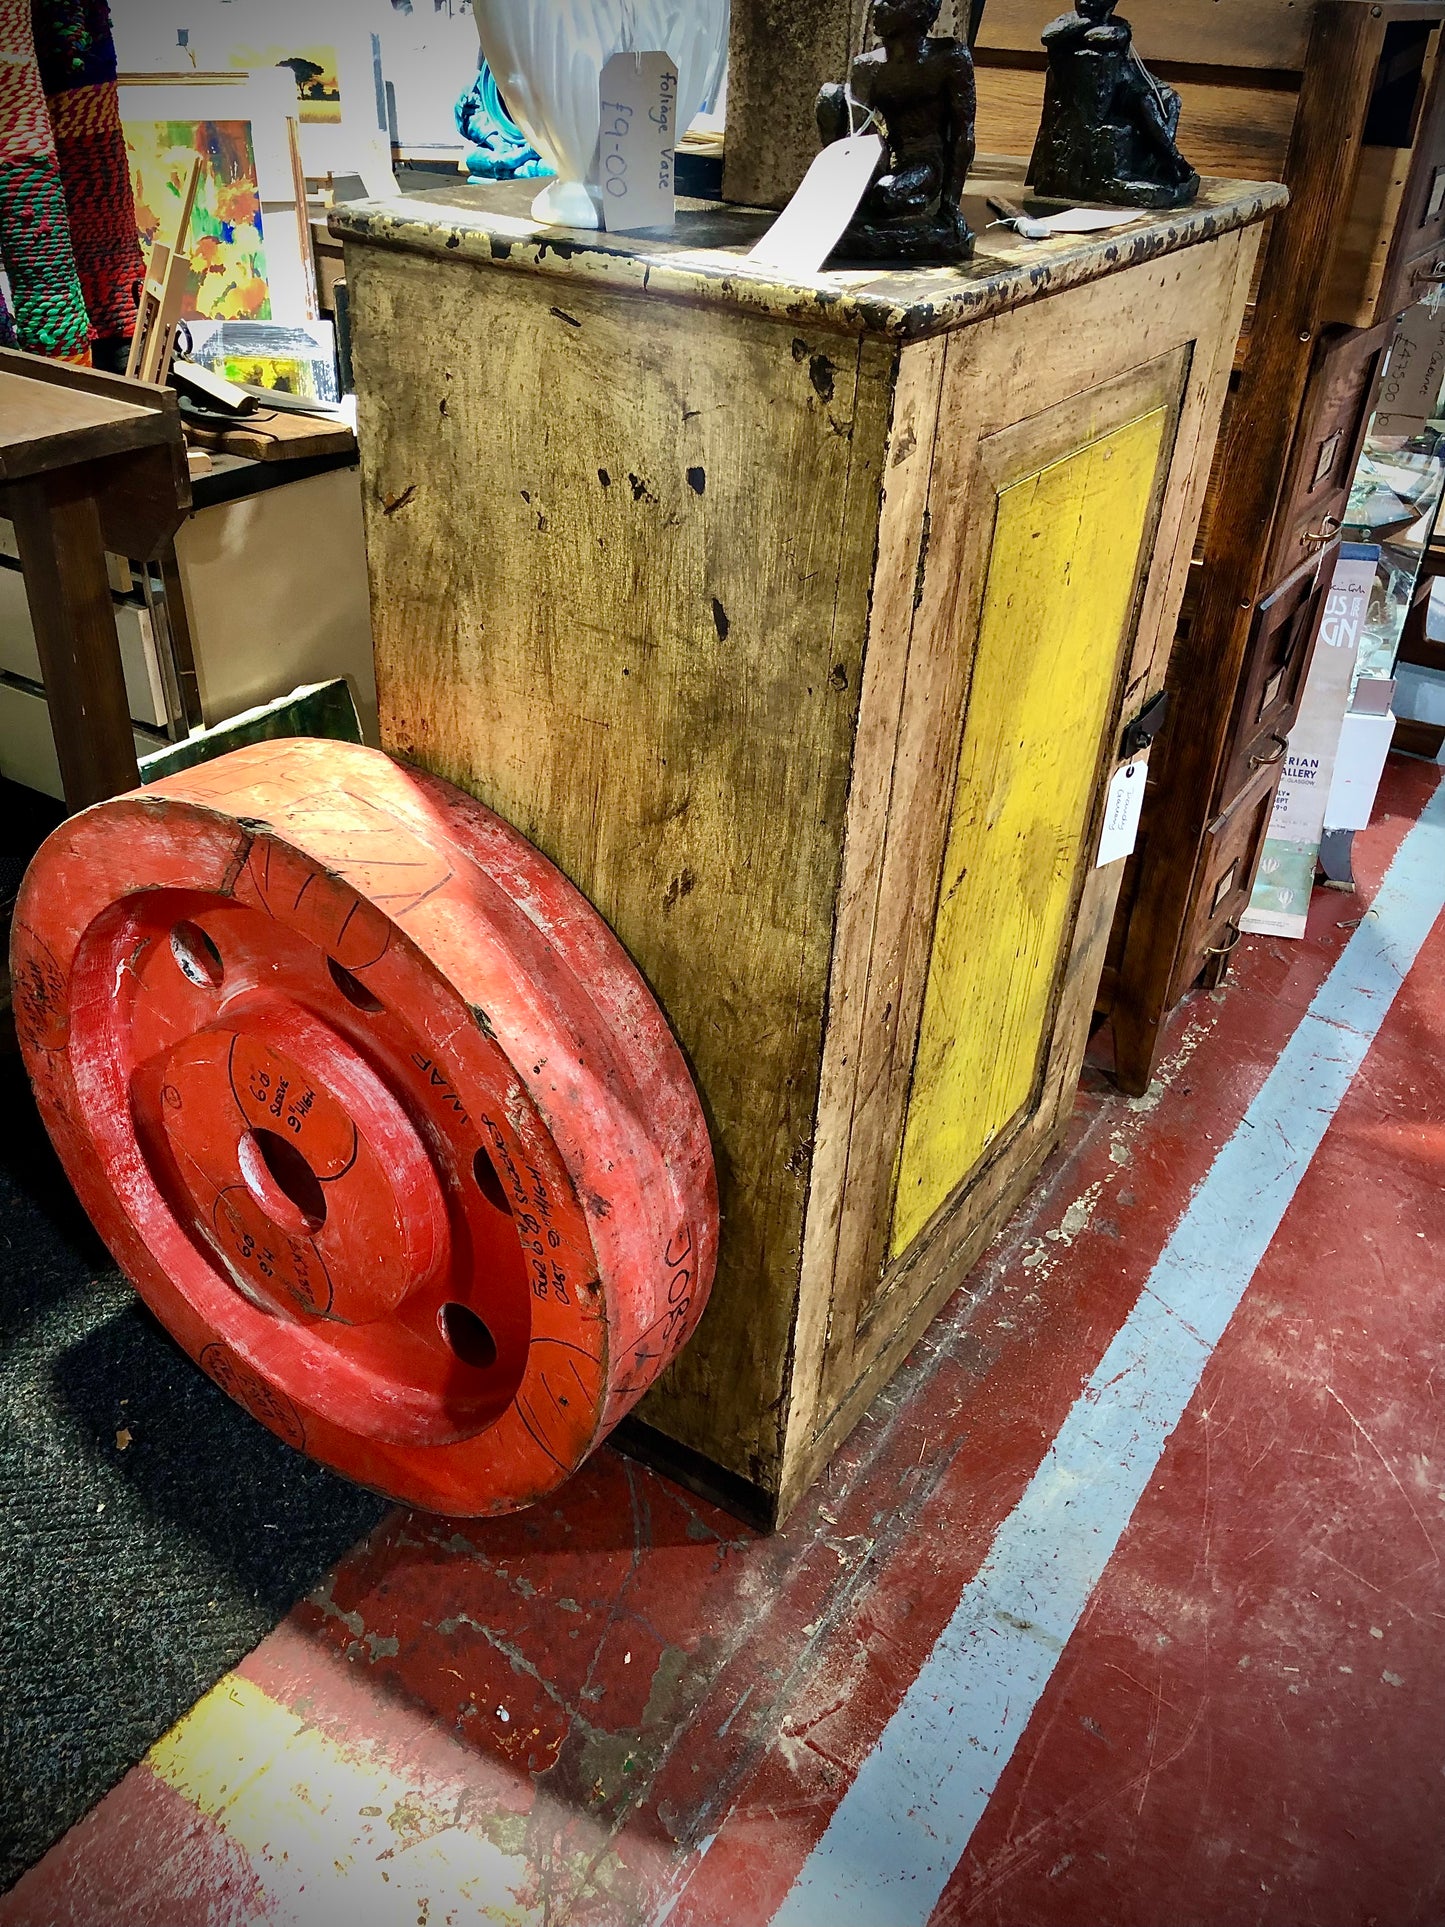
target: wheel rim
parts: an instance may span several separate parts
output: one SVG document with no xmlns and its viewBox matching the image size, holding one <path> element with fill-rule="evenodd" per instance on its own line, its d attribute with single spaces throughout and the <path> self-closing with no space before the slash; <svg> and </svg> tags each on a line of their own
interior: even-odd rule
<svg viewBox="0 0 1445 1927">
<path fill-rule="evenodd" d="M 462 1514 L 513 1509 L 558 1485 L 665 1367 L 697 1324 L 711 1279 L 717 1232 L 715 1176 L 699 1106 L 677 1046 L 638 973 L 595 912 L 532 846 L 464 794 L 350 744 L 264 744 L 86 812 L 55 832 L 25 879 L 12 942 L 17 1030 L 46 1123 L 83 1203 L 144 1298 L 214 1380 L 286 1441 L 398 1499 Z"/>
</svg>

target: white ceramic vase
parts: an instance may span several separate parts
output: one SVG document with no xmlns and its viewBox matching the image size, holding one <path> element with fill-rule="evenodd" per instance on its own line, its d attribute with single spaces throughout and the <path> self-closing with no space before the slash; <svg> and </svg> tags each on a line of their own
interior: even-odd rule
<svg viewBox="0 0 1445 1927">
<path fill-rule="evenodd" d="M 599 192 L 591 180 L 600 126 L 600 77 L 605 62 L 618 51 L 665 51 L 677 67 L 679 82 L 679 133 L 717 89 L 727 49 L 729 0 L 471 0 L 483 51 L 511 114 L 538 152 L 557 168 L 557 177 L 545 186 L 532 205 L 538 220 L 575 227 L 601 227 Z"/>
</svg>

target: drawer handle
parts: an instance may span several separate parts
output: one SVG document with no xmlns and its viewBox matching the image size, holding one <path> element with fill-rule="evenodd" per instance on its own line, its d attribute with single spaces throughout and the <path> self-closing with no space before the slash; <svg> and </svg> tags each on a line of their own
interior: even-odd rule
<svg viewBox="0 0 1445 1927">
<path fill-rule="evenodd" d="M 1316 548 L 1322 546 L 1329 541 L 1339 532 L 1343 525 L 1339 519 L 1332 515 L 1327 514 L 1322 520 L 1318 530 L 1308 531 L 1301 537 L 1302 545 L 1309 548 Z"/>
<path fill-rule="evenodd" d="M 1244 933 L 1241 927 L 1235 926 L 1230 940 L 1221 945 L 1207 948 L 1204 953 L 1207 956 L 1227 956 L 1240 942 Z"/>
<path fill-rule="evenodd" d="M 1288 746 L 1288 739 L 1280 736 L 1277 732 L 1271 732 L 1271 739 L 1278 747 L 1276 753 L 1267 756 L 1257 755 L 1250 757 L 1249 764 L 1252 769 L 1274 765 L 1280 762 L 1286 754 Z"/>
</svg>

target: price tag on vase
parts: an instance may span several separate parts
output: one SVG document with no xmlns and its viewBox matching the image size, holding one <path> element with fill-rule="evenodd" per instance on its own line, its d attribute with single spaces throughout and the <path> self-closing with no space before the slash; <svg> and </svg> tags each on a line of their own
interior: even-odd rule
<svg viewBox="0 0 1445 1927">
<path fill-rule="evenodd" d="M 602 68 L 600 87 L 601 113 L 595 175 L 605 229 L 618 232 L 672 227 L 675 216 L 674 160 L 677 135 L 678 74 L 675 64 L 665 52 L 629 52 L 614 54 Z"/>
</svg>

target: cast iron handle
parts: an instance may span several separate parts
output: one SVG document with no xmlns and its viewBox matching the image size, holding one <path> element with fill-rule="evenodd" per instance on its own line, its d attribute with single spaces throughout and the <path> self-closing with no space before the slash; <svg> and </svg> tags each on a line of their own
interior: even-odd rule
<svg viewBox="0 0 1445 1927">
<path fill-rule="evenodd" d="M 1288 749 L 1288 739 L 1280 736 L 1277 732 L 1271 732 L 1271 740 L 1278 745 L 1277 753 L 1267 756 L 1254 755 L 1249 758 L 1250 768 L 1256 768 L 1275 765 L 1283 759 Z"/>
</svg>

